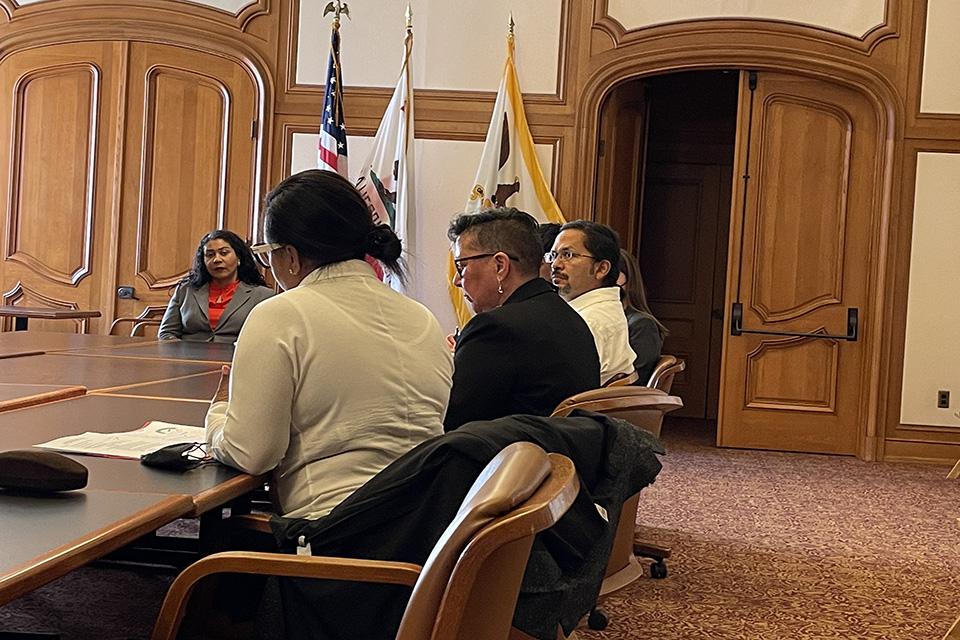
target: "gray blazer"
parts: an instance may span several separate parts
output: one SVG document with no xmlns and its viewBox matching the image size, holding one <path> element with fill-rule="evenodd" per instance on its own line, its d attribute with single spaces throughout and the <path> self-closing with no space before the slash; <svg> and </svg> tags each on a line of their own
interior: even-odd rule
<svg viewBox="0 0 960 640">
<path fill-rule="evenodd" d="M 185 283 L 179 284 L 170 300 L 161 322 L 158 335 L 160 340 L 179 339 L 187 341 L 216 342 L 231 343 L 235 342 L 242 326 L 251 309 L 260 302 L 274 295 L 274 289 L 240 282 L 232 298 L 225 309 L 215 330 L 211 330 L 208 313 L 209 293 L 209 285 L 204 285 L 197 289 Z"/>
</svg>

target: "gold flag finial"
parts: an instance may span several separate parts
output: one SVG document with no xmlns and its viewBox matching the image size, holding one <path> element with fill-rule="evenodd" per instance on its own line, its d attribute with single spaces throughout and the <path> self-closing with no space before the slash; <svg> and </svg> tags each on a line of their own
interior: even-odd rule
<svg viewBox="0 0 960 640">
<path fill-rule="evenodd" d="M 515 33 L 515 22 L 513 17 L 512 10 L 509 15 L 508 32 L 509 37 L 513 38 Z"/>
<path fill-rule="evenodd" d="M 348 4 L 339 0 L 331 0 L 326 6 L 323 13 L 323 17 L 326 17 L 329 13 L 334 13 L 334 21 L 333 23 L 335 28 L 339 27 L 341 15 L 345 15 L 349 20 L 350 16 Z"/>
<path fill-rule="evenodd" d="M 409 32 L 413 27 L 413 21 L 412 23 L 413 15 L 412 9 L 408 1 L 406 8 L 405 14 L 406 22 L 406 28 Z"/>
</svg>

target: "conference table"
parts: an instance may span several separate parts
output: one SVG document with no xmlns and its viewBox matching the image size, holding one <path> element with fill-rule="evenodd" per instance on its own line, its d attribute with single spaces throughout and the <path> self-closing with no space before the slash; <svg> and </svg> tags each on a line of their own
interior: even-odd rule
<svg viewBox="0 0 960 640">
<path fill-rule="evenodd" d="M 0 358 L 20 357 L 26 355 L 38 355 L 44 353 L 103 347 L 112 347 L 144 343 L 150 339 L 139 337 L 134 337 L 84 334 L 32 331 L 22 331 L 20 332 L 0 332 Z"/>
<path fill-rule="evenodd" d="M 83 490 L 50 496 L 16 494 L 0 490 L 0 605 L 76 568 L 104 556 L 178 518 L 198 515 L 201 520 L 201 552 L 209 549 L 211 538 L 222 524 L 222 509 L 262 485 L 264 478 L 251 476 L 218 464 L 208 464 L 183 473 L 145 467 L 135 460 L 69 455 L 89 469 L 88 484 Z M 26 448 L 57 438 L 89 431 L 115 433 L 136 430 L 151 419 L 201 427 L 210 398 L 219 381 L 221 365 L 232 357 L 232 345 L 114 341 L 103 341 L 104 336 L 73 336 L 67 339 L 38 336 L 34 342 L 24 341 L 20 346 L 34 352 L 41 344 L 52 351 L 0 360 L 0 394 L 15 395 L 15 383 L 27 391 L 81 383 L 90 393 L 0 412 L 0 451 Z M 0 334 L 0 350 L 11 334 Z"/>
</svg>

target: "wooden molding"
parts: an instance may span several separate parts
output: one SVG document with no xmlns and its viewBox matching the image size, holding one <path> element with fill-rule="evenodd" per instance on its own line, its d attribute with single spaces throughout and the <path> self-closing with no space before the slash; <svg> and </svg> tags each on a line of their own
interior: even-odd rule
<svg viewBox="0 0 960 640">
<path fill-rule="evenodd" d="M 608 0 L 595 0 L 594 28 L 610 37 L 615 49 L 634 42 L 681 34 L 694 34 L 702 36 L 733 30 L 749 30 L 752 34 L 778 36 L 786 35 L 807 40 L 846 48 L 859 53 L 871 54 L 880 42 L 899 35 L 899 4 L 905 0 L 886 0 L 884 20 L 859 37 L 818 26 L 782 20 L 768 19 L 722 18 L 681 20 L 628 29 L 614 17 L 610 16 Z"/>
<path fill-rule="evenodd" d="M 114 0 L 110 6 L 123 9 L 127 12 L 145 10 L 153 12 L 183 15 L 187 14 L 194 18 L 207 22 L 218 23 L 242 31 L 247 31 L 251 23 L 258 17 L 270 14 L 273 0 L 251 0 L 236 13 L 195 2 L 172 2 L 168 0 Z M 40 2 L 20 6 L 15 0 L 0 0 L 0 10 L 10 22 L 41 15 L 70 12 L 91 7 L 89 0 L 60 0 L 55 3 Z M 104 7 L 95 7 L 99 10 Z"/>
<path fill-rule="evenodd" d="M 912 4 L 911 30 L 908 39 L 909 47 L 903 59 L 903 63 L 908 69 L 906 88 L 906 99 L 907 109 L 905 131 L 905 138 L 931 140 L 960 140 L 960 114 L 922 112 L 921 107 L 923 66 L 924 62 L 927 12 L 927 0 L 918 0 Z"/>
</svg>

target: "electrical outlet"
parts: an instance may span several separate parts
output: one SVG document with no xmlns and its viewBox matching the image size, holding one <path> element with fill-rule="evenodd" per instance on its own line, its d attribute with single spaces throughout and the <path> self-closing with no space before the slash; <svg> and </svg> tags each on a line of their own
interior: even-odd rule
<svg viewBox="0 0 960 640">
<path fill-rule="evenodd" d="M 949 408 L 950 404 L 950 390 L 939 390 L 937 398 L 937 408 Z"/>
</svg>

